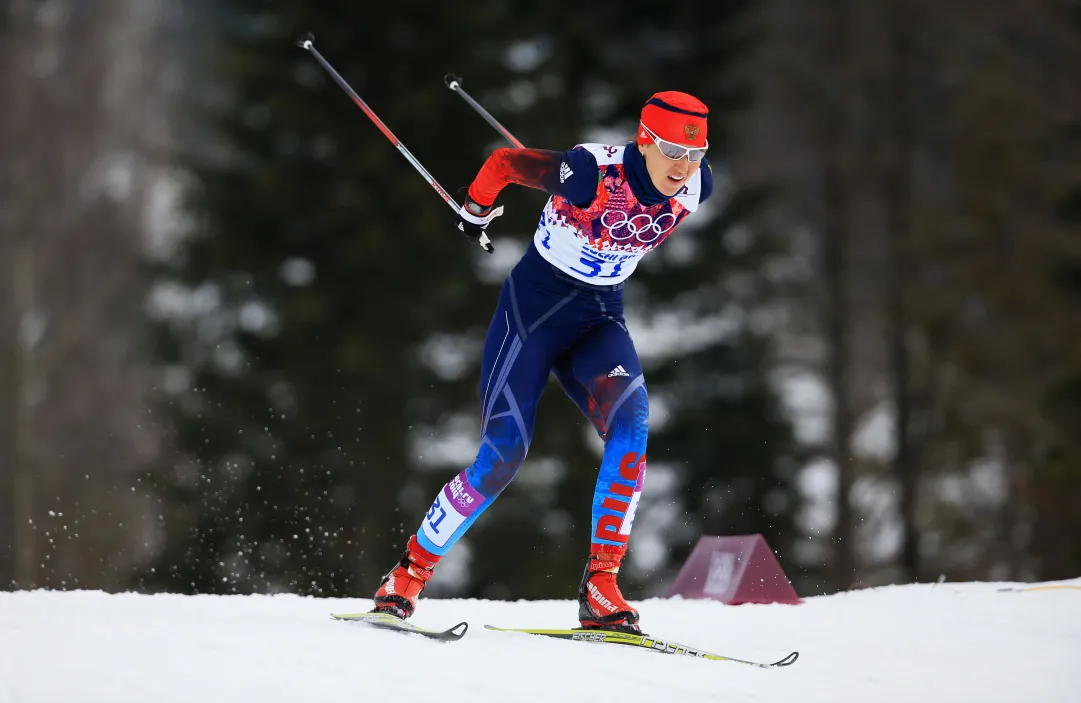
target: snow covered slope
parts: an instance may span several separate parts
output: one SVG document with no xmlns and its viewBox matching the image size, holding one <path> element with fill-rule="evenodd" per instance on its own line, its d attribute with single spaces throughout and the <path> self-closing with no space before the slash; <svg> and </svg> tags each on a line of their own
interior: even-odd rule
<svg viewBox="0 0 1081 703">
<path fill-rule="evenodd" d="M 576 604 L 563 601 L 516 602 L 423 600 L 415 621 L 439 629 L 467 619 L 472 628 L 460 643 L 440 643 L 329 619 L 328 613 L 366 611 L 371 602 L 276 596 L 149 596 L 92 592 L 0 592 L 0 703 L 245 702 L 302 701 L 356 703 L 395 700 L 456 702 L 677 701 L 894 702 L 1081 703 L 1081 579 L 1036 590 L 1033 584 L 975 583 L 886 587 L 811 599 L 798 606 L 727 606 L 707 601 L 649 600 L 639 604 L 647 632 L 728 656 L 771 661 L 799 649 L 801 659 L 788 669 L 768 670 L 621 648 L 486 631 L 482 626 L 575 627 Z"/>
</svg>

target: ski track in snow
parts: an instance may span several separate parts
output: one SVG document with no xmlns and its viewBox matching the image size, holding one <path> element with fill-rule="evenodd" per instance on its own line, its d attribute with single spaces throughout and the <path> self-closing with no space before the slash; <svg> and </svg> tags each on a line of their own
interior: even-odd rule
<svg viewBox="0 0 1081 703">
<path fill-rule="evenodd" d="M 981 583 L 893 586 L 806 599 L 802 605 L 725 605 L 716 602 L 653 599 L 638 603 L 646 632 L 722 655 L 772 662 L 798 649 L 801 658 L 789 669 L 763 670 L 738 664 L 663 655 L 642 650 L 485 631 L 484 623 L 509 627 L 575 627 L 577 604 L 570 601 L 421 600 L 414 622 L 440 630 L 465 619 L 471 628 L 461 642 L 443 643 L 329 619 L 328 613 L 368 611 L 371 600 L 273 596 L 203 596 L 112 594 L 89 591 L 0 593 L 0 703 L 240 702 L 314 701 L 326 703 L 413 699 L 443 703 L 589 700 L 871 702 L 1081 703 L 1081 579 L 1057 583 L 1071 588 L 1005 593 L 998 589 L 1031 587 L 1035 584 Z"/>
</svg>

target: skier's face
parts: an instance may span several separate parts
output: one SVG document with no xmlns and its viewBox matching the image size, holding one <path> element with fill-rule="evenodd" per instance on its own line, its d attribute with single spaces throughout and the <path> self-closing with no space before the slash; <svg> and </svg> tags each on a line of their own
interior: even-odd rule
<svg viewBox="0 0 1081 703">
<path fill-rule="evenodd" d="M 677 160 L 673 160 L 663 155 L 655 142 L 637 146 L 644 157 L 648 172 L 655 187 L 664 195 L 673 196 L 680 191 L 701 165 L 701 161 L 690 162 L 686 156 Z"/>
</svg>

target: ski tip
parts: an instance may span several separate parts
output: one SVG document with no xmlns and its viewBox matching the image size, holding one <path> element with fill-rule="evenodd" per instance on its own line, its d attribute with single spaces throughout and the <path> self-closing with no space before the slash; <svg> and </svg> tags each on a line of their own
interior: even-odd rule
<svg viewBox="0 0 1081 703">
<path fill-rule="evenodd" d="M 781 660 L 770 665 L 772 667 L 784 667 L 789 666 L 796 662 L 799 656 L 798 651 L 794 651 L 787 656 Z"/>
<path fill-rule="evenodd" d="M 463 621 L 448 629 L 447 632 L 454 636 L 454 639 L 461 639 L 466 633 L 468 629 L 468 623 Z"/>
</svg>

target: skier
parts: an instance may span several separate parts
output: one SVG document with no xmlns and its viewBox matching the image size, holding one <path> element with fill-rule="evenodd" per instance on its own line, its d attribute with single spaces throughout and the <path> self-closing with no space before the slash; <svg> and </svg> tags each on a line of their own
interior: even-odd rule
<svg viewBox="0 0 1081 703">
<path fill-rule="evenodd" d="M 579 619 L 582 627 L 640 632 L 638 612 L 626 602 L 616 584 L 645 477 L 649 408 L 642 368 L 624 320 L 622 288 L 641 258 L 671 235 L 677 225 L 711 195 L 712 177 L 706 160 L 708 108 L 694 96 L 670 90 L 652 95 L 641 111 L 636 139 L 624 145 L 583 144 L 564 152 L 535 149 L 500 148 L 489 156 L 470 186 L 457 218 L 457 229 L 477 241 L 491 221 L 496 197 L 507 184 L 515 183 L 550 193 L 531 244 L 506 278 L 484 343 L 480 383 L 481 441 L 475 461 L 443 486 L 398 563 L 382 580 L 374 597 L 375 609 L 406 618 L 413 614 L 418 598 L 438 562 L 510 483 L 526 456 L 533 433 L 536 408 L 550 372 L 593 425 L 605 444 L 592 505 L 591 547 L 579 592 Z"/>
</svg>

